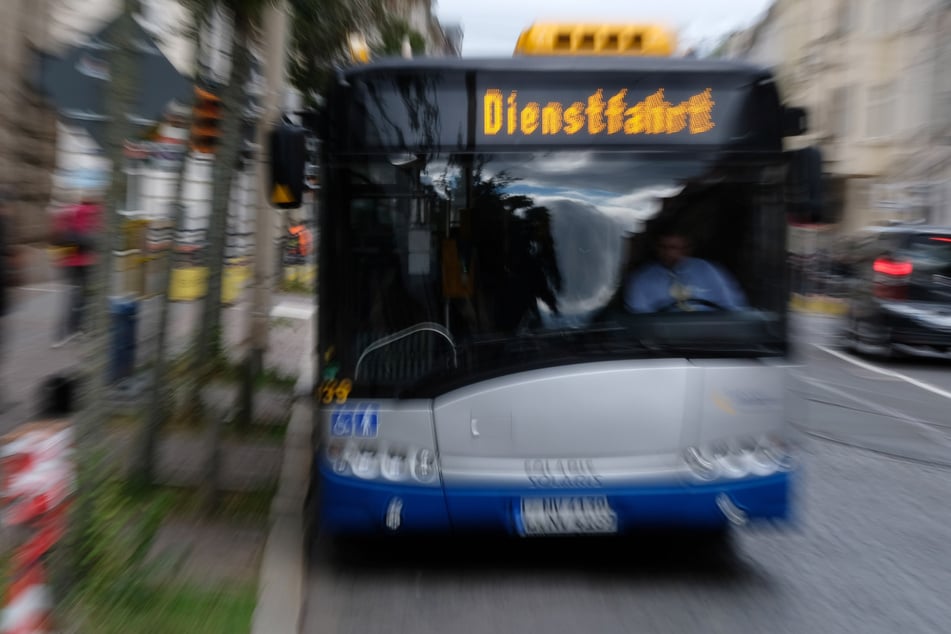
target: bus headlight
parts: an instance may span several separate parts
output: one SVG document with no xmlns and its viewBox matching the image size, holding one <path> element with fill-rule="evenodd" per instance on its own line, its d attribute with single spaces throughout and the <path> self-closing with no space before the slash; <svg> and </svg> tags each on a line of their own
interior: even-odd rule
<svg viewBox="0 0 951 634">
<path fill-rule="evenodd" d="M 748 451 L 740 446 L 735 446 L 725 445 L 714 451 L 714 459 L 719 468 L 721 475 L 727 478 L 737 479 L 746 477 L 749 473 L 747 462 Z"/>
<path fill-rule="evenodd" d="M 685 451 L 684 458 L 686 463 L 697 477 L 704 480 L 711 480 L 716 478 L 719 472 L 717 464 L 700 449 L 696 447 L 690 447 Z"/>
<path fill-rule="evenodd" d="M 791 471 L 795 466 L 795 461 L 792 453 L 789 447 L 785 441 L 778 438 L 768 437 L 761 440 L 759 448 L 763 455 L 765 460 L 776 466 L 778 471 Z"/>
<path fill-rule="evenodd" d="M 334 472 L 339 475 L 349 474 L 351 470 L 351 465 L 355 460 L 358 453 L 357 449 L 353 444 L 349 443 L 345 444 L 341 443 L 331 443 L 327 448 L 327 458 L 330 465 Z"/>
<path fill-rule="evenodd" d="M 355 476 L 365 479 L 374 479 L 380 475 L 380 454 L 374 449 L 361 449 L 356 457 L 356 459 L 350 463 L 351 468 Z"/>
<path fill-rule="evenodd" d="M 436 465 L 435 454 L 431 451 L 427 449 L 423 449 L 415 454 L 413 464 L 413 473 L 416 478 L 422 482 L 431 482 L 436 476 L 437 470 Z"/>
<path fill-rule="evenodd" d="M 404 453 L 393 451 L 386 451 L 382 458 L 381 465 L 381 475 L 388 480 L 395 481 L 402 481 L 408 476 L 408 469 L 406 457 Z"/>
<path fill-rule="evenodd" d="M 690 447 L 684 452 L 683 461 L 698 479 L 708 481 L 719 478 L 730 479 L 740 479 L 751 475 L 764 476 L 791 470 L 794 465 L 791 454 L 783 441 L 770 437 L 743 439 L 737 441 L 720 443 L 709 449 L 698 447 Z"/>
<path fill-rule="evenodd" d="M 753 475 L 764 476 L 777 472 L 777 465 L 770 457 L 768 453 L 761 447 L 758 446 L 744 454 L 744 459 L 746 463 L 748 471 Z"/>
<path fill-rule="evenodd" d="M 347 442 L 332 442 L 328 444 L 325 453 L 327 462 L 335 474 L 355 477 L 368 480 L 383 480 L 391 482 L 406 482 L 414 479 L 420 483 L 431 484 L 436 481 L 438 474 L 438 465 L 434 451 L 427 449 L 406 449 L 383 446 L 373 443 L 359 445 L 351 440 Z"/>
</svg>

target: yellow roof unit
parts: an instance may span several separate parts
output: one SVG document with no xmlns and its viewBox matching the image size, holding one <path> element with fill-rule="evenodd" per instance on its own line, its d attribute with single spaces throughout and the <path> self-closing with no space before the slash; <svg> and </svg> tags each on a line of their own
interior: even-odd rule
<svg viewBox="0 0 951 634">
<path fill-rule="evenodd" d="M 672 56 L 677 45 L 675 32 L 665 27 L 653 24 L 566 23 L 545 22 L 534 24 L 522 32 L 515 47 L 515 55 L 575 55 Z"/>
</svg>

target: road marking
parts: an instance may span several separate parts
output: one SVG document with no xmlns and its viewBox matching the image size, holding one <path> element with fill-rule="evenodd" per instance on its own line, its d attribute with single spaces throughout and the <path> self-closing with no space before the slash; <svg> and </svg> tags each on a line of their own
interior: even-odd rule
<svg viewBox="0 0 951 634">
<path fill-rule="evenodd" d="M 817 380 L 801 376 L 800 380 L 805 383 L 861 404 L 873 410 L 882 415 L 889 416 L 918 428 L 940 444 L 950 446 L 947 437 L 941 432 L 946 428 L 936 424 L 930 424 L 905 413 L 869 400 L 829 386 Z M 807 395 L 806 400 L 809 400 Z"/>
<path fill-rule="evenodd" d="M 863 369 L 883 375 L 904 381 L 919 388 L 930 392 L 945 398 L 951 399 L 951 392 L 937 387 L 929 383 L 914 378 L 899 372 L 882 368 L 856 358 L 851 355 L 830 348 L 821 344 L 811 344 L 820 350 Z"/>
</svg>

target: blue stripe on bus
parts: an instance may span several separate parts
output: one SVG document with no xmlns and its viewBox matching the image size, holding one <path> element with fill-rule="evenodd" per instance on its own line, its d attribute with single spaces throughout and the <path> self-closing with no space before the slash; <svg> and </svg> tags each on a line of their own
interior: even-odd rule
<svg viewBox="0 0 951 634">
<path fill-rule="evenodd" d="M 439 486 L 428 487 L 393 484 L 374 481 L 365 481 L 350 477 L 339 476 L 322 464 L 319 469 L 320 489 L 320 527 L 328 532 L 336 534 L 357 534 L 384 531 L 387 510 L 392 500 L 399 498 L 403 504 L 402 521 L 400 532 L 448 532 L 451 528 L 444 492 Z"/>
<path fill-rule="evenodd" d="M 617 515 L 619 531 L 654 526 L 682 526 L 688 528 L 714 528 L 725 524 L 726 520 L 716 501 L 719 494 L 725 494 L 751 520 L 789 520 L 791 474 L 784 473 L 729 482 L 689 485 L 676 484 L 617 487 L 598 489 L 520 489 L 483 487 L 425 487 L 363 481 L 335 474 L 321 465 L 319 472 L 321 492 L 320 523 L 323 530 L 336 534 L 358 534 L 388 532 L 385 525 L 386 514 L 391 501 L 398 498 L 401 503 L 401 524 L 398 532 L 448 532 L 455 530 L 516 533 L 521 498 L 597 496 L 605 496 Z"/>
</svg>

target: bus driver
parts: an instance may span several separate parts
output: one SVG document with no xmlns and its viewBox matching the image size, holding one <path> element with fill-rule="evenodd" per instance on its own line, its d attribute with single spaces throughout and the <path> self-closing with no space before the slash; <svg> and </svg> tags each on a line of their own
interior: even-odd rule
<svg viewBox="0 0 951 634">
<path fill-rule="evenodd" d="M 631 276 L 624 290 L 624 302 L 629 311 L 637 313 L 647 313 L 671 311 L 743 310 L 747 305 L 745 297 L 737 282 L 729 273 L 704 259 L 689 257 L 690 245 L 687 236 L 672 228 L 661 233 L 657 242 L 656 261 L 650 262 L 637 269 Z"/>
</svg>

